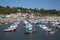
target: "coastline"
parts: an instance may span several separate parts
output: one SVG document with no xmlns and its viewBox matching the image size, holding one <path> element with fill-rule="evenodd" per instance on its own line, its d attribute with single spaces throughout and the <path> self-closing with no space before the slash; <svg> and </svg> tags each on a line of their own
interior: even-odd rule
<svg viewBox="0 0 60 40">
<path fill-rule="evenodd" d="M 11 17 L 9 18 L 0 18 L 0 23 L 10 22 L 17 21 L 22 21 L 26 19 L 23 17 L 19 17 L 15 18 Z M 56 17 L 57 16 L 46 16 L 42 17 L 33 17 L 36 18 L 48 20 L 55 20 L 55 21 L 59 19 L 60 19 L 60 16 Z M 34 19 L 30 17 L 29 19 Z"/>
</svg>

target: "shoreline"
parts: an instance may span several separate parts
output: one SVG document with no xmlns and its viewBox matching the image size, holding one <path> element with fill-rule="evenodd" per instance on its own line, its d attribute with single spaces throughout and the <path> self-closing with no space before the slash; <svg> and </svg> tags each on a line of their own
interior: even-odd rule
<svg viewBox="0 0 60 40">
<path fill-rule="evenodd" d="M 16 18 L 0 18 L 0 23 L 10 22 L 17 21 L 22 21 L 26 19 L 24 17 L 20 18 L 22 17 L 18 17 Z M 59 17 L 56 17 L 52 16 L 54 17 L 48 16 L 44 17 L 33 17 L 37 19 L 41 19 L 52 20 L 56 20 L 60 19 L 60 15 Z M 32 19 L 34 18 L 30 18 L 28 19 Z"/>
</svg>

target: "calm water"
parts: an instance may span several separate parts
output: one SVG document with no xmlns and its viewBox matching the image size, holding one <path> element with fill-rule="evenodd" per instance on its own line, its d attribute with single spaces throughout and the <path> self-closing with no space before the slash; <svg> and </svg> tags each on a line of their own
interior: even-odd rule
<svg viewBox="0 0 60 40">
<path fill-rule="evenodd" d="M 0 25 L 0 40 L 60 40 L 60 32 L 59 31 L 55 33 L 52 35 L 48 34 L 43 30 L 38 27 L 37 28 L 34 24 L 34 28 L 36 29 L 36 33 L 33 33 L 29 35 L 25 34 L 24 33 L 24 27 L 22 23 L 20 23 L 18 29 L 14 32 L 3 32 L 4 29 L 8 27 L 11 23 L 7 23 L 9 24 L 4 24 Z M 48 26 L 50 25 L 49 23 Z"/>
</svg>

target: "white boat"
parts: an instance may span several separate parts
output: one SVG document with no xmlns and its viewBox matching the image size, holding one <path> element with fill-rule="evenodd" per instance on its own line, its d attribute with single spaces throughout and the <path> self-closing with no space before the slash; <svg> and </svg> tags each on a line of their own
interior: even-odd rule
<svg viewBox="0 0 60 40">
<path fill-rule="evenodd" d="M 60 24 L 58 24 L 57 27 L 60 28 Z"/>
<path fill-rule="evenodd" d="M 25 25 L 29 23 L 29 22 L 25 20 L 26 21 L 23 21 Z"/>
<path fill-rule="evenodd" d="M 9 23 L 4 23 L 7 24 Z"/>
<path fill-rule="evenodd" d="M 46 31 L 51 31 L 52 29 L 53 28 L 49 28 L 45 25 L 40 24 L 39 26 L 41 26 L 39 27 Z"/>
<path fill-rule="evenodd" d="M 44 26 L 41 28 L 44 30 L 48 29 L 48 27 Z"/>
<path fill-rule="evenodd" d="M 47 33 L 52 34 L 56 33 L 54 32 L 56 31 L 47 31 Z"/>
<path fill-rule="evenodd" d="M 13 25 L 10 25 L 10 27 L 6 29 L 4 29 L 4 32 L 8 32 L 15 31 L 17 29 L 18 25 L 14 24 L 11 24 Z"/>
<path fill-rule="evenodd" d="M 20 23 L 18 22 L 14 22 L 14 24 L 18 25 Z"/>
<path fill-rule="evenodd" d="M 56 33 L 55 32 L 55 31 L 51 31 L 50 34 Z"/>
<path fill-rule="evenodd" d="M 28 34 L 29 34 L 35 31 L 34 29 L 33 31 L 32 24 L 26 21 L 24 21 L 25 25 L 25 30 L 26 28 L 25 33 Z"/>
<path fill-rule="evenodd" d="M 45 31 L 51 31 L 53 29 L 51 28 L 46 28 Z"/>
</svg>

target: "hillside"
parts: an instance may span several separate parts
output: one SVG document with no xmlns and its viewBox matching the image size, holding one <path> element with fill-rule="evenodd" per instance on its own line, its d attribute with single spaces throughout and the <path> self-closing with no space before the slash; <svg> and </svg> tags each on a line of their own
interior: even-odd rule
<svg viewBox="0 0 60 40">
<path fill-rule="evenodd" d="M 20 7 L 13 7 L 5 6 L 7 7 L 0 6 L 0 14 L 6 14 L 17 13 L 21 12 L 22 13 L 26 13 L 31 14 L 32 13 L 37 16 L 60 16 L 60 10 L 53 9 L 49 10 L 41 9 L 34 8 L 36 9 L 29 8 L 31 9 Z"/>
</svg>

